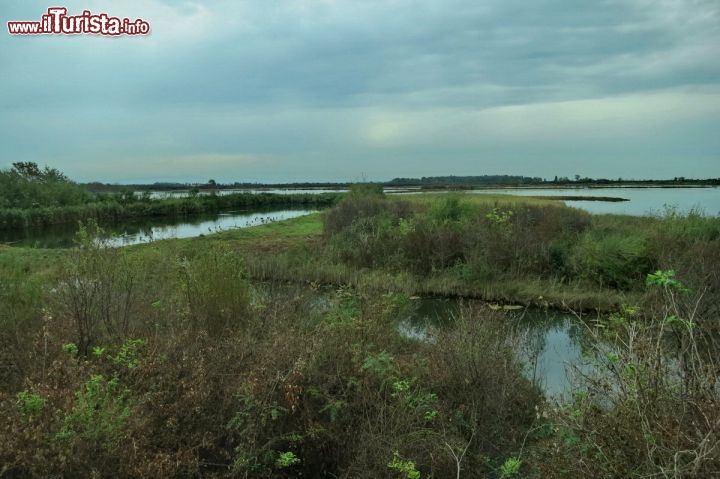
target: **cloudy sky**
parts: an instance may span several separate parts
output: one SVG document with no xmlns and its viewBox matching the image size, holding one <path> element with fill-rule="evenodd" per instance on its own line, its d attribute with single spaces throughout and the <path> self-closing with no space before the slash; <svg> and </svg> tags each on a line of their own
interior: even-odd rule
<svg viewBox="0 0 720 479">
<path fill-rule="evenodd" d="M 34 161 L 64 170 L 72 179 L 114 182 L 149 181 L 347 181 L 442 175 L 518 174 L 546 177 L 575 175 L 616 178 L 720 177 L 720 3 L 716 0 L 221 0 L 195 1 L 147 0 L 58 2 L 77 15 L 83 10 L 148 21 L 152 27 L 150 36 L 23 36 L 7 34 L 5 21 L 39 19 L 53 3 L 23 0 L 0 0 L 3 31 L 0 35 L 0 168 L 17 161 Z"/>
</svg>

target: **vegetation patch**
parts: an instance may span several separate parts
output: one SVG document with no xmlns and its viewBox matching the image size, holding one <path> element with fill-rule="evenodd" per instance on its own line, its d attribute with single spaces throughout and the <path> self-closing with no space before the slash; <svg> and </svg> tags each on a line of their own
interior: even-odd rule
<svg viewBox="0 0 720 479">
<path fill-rule="evenodd" d="M 712 477 L 720 471 L 720 405 L 717 394 L 720 231 L 718 219 L 668 212 L 657 218 L 594 216 L 552 202 L 444 194 L 391 198 L 372 188 L 356 188 L 329 212 L 264 226 L 193 239 L 160 241 L 126 248 L 108 248 L 96 224 L 83 225 L 73 249 L 56 251 L 4 248 L 0 253 L 0 416 L 0 477 L 48 477 L 61 472 L 69 477 L 421 477 L 629 477 Z M 517 352 L 524 342 L 501 306 L 517 303 L 611 311 L 581 325 L 587 332 L 581 346 L 593 372 L 580 375 L 571 399 L 551 403 L 528 377 Z M 398 332 L 412 295 L 430 292 L 496 298 L 498 308 L 461 306 L 445 324 L 428 328 L 421 341 Z M 259 287 L 257 279 L 303 282 L 307 288 Z M 322 283 L 336 285 L 326 296 L 316 294 Z"/>
</svg>

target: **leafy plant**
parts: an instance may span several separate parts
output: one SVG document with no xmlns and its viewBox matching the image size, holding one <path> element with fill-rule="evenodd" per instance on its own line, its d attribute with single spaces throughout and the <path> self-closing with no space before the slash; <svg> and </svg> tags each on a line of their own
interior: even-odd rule
<svg viewBox="0 0 720 479">
<path fill-rule="evenodd" d="M 509 478 L 514 477 L 518 475 L 522 464 L 522 462 L 519 458 L 515 457 L 508 458 L 501 466 L 500 469 L 501 478 Z"/>
<path fill-rule="evenodd" d="M 78 346 L 74 343 L 67 343 L 62 346 L 62 351 L 73 357 L 77 356 L 79 351 Z"/>
<path fill-rule="evenodd" d="M 381 351 L 379 353 L 368 355 L 363 362 L 361 370 L 372 372 L 379 375 L 386 375 L 394 370 L 393 358 L 387 351 Z"/>
<path fill-rule="evenodd" d="M 321 413 L 327 413 L 331 421 L 331 422 L 335 422 L 338 418 L 343 409 L 347 407 L 347 402 L 342 400 L 329 400 L 320 410 Z"/>
<path fill-rule="evenodd" d="M 129 339 L 123 343 L 117 355 L 113 356 L 110 356 L 110 360 L 115 364 L 124 366 L 130 369 L 136 368 L 139 364 L 139 356 L 141 348 L 146 345 L 146 341 L 141 339 Z"/>
<path fill-rule="evenodd" d="M 498 208 L 493 208 L 492 211 L 486 214 L 485 217 L 492 225 L 500 226 L 508 223 L 515 213 L 511 210 L 507 210 L 503 211 Z"/>
<path fill-rule="evenodd" d="M 671 270 L 665 271 L 659 270 L 654 273 L 650 273 L 647 275 L 646 284 L 649 285 L 659 286 L 684 293 L 691 292 L 681 281 L 677 280 L 675 271 Z"/>
<path fill-rule="evenodd" d="M 103 444 L 114 444 L 121 439 L 126 421 L 130 414 L 130 402 L 128 396 L 128 390 L 121 385 L 119 379 L 115 377 L 108 379 L 102 375 L 93 375 L 76 394 L 75 402 L 72 410 L 65 418 L 63 428 L 57 437 L 61 439 L 69 439 L 76 436 Z"/>
<path fill-rule="evenodd" d="M 392 385 L 393 391 L 392 396 L 401 400 L 410 410 L 421 411 L 424 421 L 432 421 L 437 417 L 438 412 L 432 405 L 437 402 L 437 395 L 417 387 L 415 379 L 402 379 L 395 381 Z"/>
<path fill-rule="evenodd" d="M 275 463 L 276 467 L 281 468 L 286 468 L 291 467 L 295 465 L 300 464 L 301 461 L 293 452 L 290 451 L 281 453 Z"/>
<path fill-rule="evenodd" d="M 420 479 L 421 475 L 419 471 L 417 470 L 414 462 L 409 460 L 403 460 L 400 455 L 398 451 L 394 451 L 392 460 L 387 464 L 387 467 L 402 474 L 403 477 L 407 479 Z"/>
<path fill-rule="evenodd" d="M 24 419 L 29 420 L 40 414 L 46 405 L 47 401 L 38 394 L 27 391 L 22 391 L 16 394 L 17 405 Z"/>
</svg>

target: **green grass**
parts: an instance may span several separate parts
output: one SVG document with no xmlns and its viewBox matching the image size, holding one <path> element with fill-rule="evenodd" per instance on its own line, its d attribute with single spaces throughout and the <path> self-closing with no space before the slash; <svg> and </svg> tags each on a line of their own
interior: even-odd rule
<svg viewBox="0 0 720 479">
<path fill-rule="evenodd" d="M 7 274 L 8 271 L 15 269 L 22 271 L 27 275 L 32 276 L 47 276 L 55 272 L 58 264 L 58 260 L 66 255 L 66 250 L 56 249 L 42 249 L 20 248 L 5 246 L 0 246 L 0 274 Z"/>
<path fill-rule="evenodd" d="M 699 236 L 715 241 L 718 228 L 716 219 L 671 217 L 667 218 L 632 217 L 616 215 L 593 215 L 590 230 L 578 239 L 578 259 L 574 260 L 588 272 L 585 278 L 561 281 L 529 275 L 486 279 L 468 279 L 451 268 L 420 275 L 403 270 L 393 270 L 382 267 L 362 268 L 333 259 L 326 249 L 328 240 L 323 235 L 323 212 L 253 227 L 232 230 L 195 238 L 163 240 L 148 244 L 127 247 L 130 254 L 144 261 L 152 261 L 167 255 L 191 256 L 213 245 L 222 244 L 243 255 L 250 278 L 258 280 L 276 280 L 302 283 L 347 284 L 382 292 L 395 291 L 410 294 L 459 296 L 532 306 L 610 311 L 615 310 L 622 304 L 637 302 L 641 299 L 642 291 L 616 289 L 611 285 L 600 287 L 592 282 L 596 267 L 599 274 L 624 263 L 626 254 L 611 259 L 604 251 L 612 246 L 606 238 L 643 238 L 643 242 L 660 237 L 663 245 L 670 245 L 672 239 Z M 449 198 L 458 198 L 463 210 L 496 208 L 504 210 L 525 205 L 546 206 L 573 211 L 557 201 L 502 195 L 465 194 L 453 192 L 386 196 L 387 201 L 435 208 Z M 59 261 L 68 251 L 4 247 L 0 249 L 0 273 L 22 270 L 44 279 L 56 273 Z M 664 268 L 678 268 L 672 264 L 662 264 Z"/>
<path fill-rule="evenodd" d="M 470 284 L 450 272 L 441 272 L 425 277 L 419 277 L 406 272 L 360 269 L 330 260 L 321 253 L 322 243 L 323 213 L 313 214 L 259 226 L 237 229 L 194 238 L 162 240 L 147 244 L 128 246 L 130 254 L 148 261 L 169 254 L 190 256 L 215 244 L 224 244 L 243 255 L 251 278 L 258 280 L 277 280 L 303 283 L 346 284 L 381 292 L 395 291 L 409 294 L 458 296 L 525 305 L 611 310 L 627 299 L 627 295 L 605 290 L 588 289 L 578 285 L 563 285 L 535 279 L 519 279 Z M 67 250 L 49 249 L 9 248 L 0 249 L 0 273 L 7 268 L 23 268 L 35 275 L 47 276 L 55 273 L 60 259 L 66 255 Z M 549 204 L 561 206 L 557 202 L 500 195 L 459 195 L 455 193 L 430 193 L 426 194 L 389 197 L 390 201 L 404 201 L 424 205 L 432 205 L 450 196 L 458 196 L 466 206 L 492 205 L 498 207 L 522 204 Z"/>
<path fill-rule="evenodd" d="M 360 222 L 347 213 L 332 234 L 323 231 L 325 213 L 195 238 L 165 240 L 113 250 L 100 248 L 86 235 L 84 251 L 0 247 L 0 365 L 0 411 L 9 434 L 0 434 L 0 463 L 9 464 L 5 475 L 43 477 L 58 469 L 78 477 L 93 475 L 181 477 L 212 473 L 218 477 L 288 477 L 296 472 L 312 478 L 331 471 L 339 477 L 369 470 L 365 477 L 385 477 L 390 469 L 422 472 L 422 477 L 454 477 L 457 466 L 447 452 L 469 446 L 463 469 L 483 477 L 514 476 L 521 472 L 529 477 L 588 477 L 602 475 L 615 463 L 618 478 L 660 469 L 640 455 L 656 446 L 672 462 L 677 450 L 702 450 L 718 419 L 713 362 L 696 361 L 688 371 L 708 371 L 707 377 L 687 376 L 696 396 L 677 393 L 678 360 L 668 362 L 669 368 L 645 368 L 662 358 L 651 357 L 667 328 L 687 325 L 699 310 L 690 293 L 632 284 L 629 288 L 600 286 L 597 277 L 645 266 L 627 260 L 650 258 L 670 278 L 689 285 L 700 277 L 707 285 L 702 301 L 717 305 L 718 219 L 595 216 L 538 200 L 472 195 L 455 195 L 460 202 L 443 201 L 453 196 L 435 193 L 391 198 L 378 209 L 377 197 L 354 209 Z M 415 341 L 398 335 L 397 320 L 403 318 L 411 295 L 460 296 L 546 308 L 616 311 L 624 304 L 641 307 L 598 328 L 596 344 L 624 323 L 641 348 L 619 341 L 615 362 L 622 359 L 621 387 L 596 385 L 597 404 L 578 394 L 572 408 L 544 409 L 540 392 L 521 372 L 509 320 L 488 308 L 460 307 L 452 326 L 436 330 L 437 341 Z M 419 271 L 410 261 L 451 243 L 471 254 Z M 389 256 L 364 265 L 344 253 L 371 245 Z M 356 286 L 339 290 L 318 308 L 316 283 Z M 313 283 L 312 288 L 258 288 L 258 279 Z M 718 317 L 715 312 L 685 331 L 697 336 Z M 620 407 L 608 405 L 608 391 L 627 395 Z M 532 260 L 553 253 L 561 267 Z M 413 258 L 398 249 L 416 245 L 425 247 Z M 719 464 L 709 462 L 697 477 L 710 477 Z M 599 450 L 625 452 L 609 459 L 595 453 Z M 643 311 L 645 294 L 654 308 Z M 685 443 L 678 445 L 676 431 L 682 431 Z M 648 436 L 637 425 L 654 427 Z M 678 316 L 664 317 L 671 305 Z M 132 438 L 137 448 L 122 447 Z M 578 263 L 593 274 L 582 275 Z"/>
<path fill-rule="evenodd" d="M 497 206 L 523 204 L 563 206 L 563 203 L 557 200 L 547 199 L 539 197 L 526 197 L 507 194 L 475 193 L 451 192 L 434 192 L 432 193 L 411 194 L 405 195 L 388 195 L 388 198 L 395 201 L 399 199 L 410 202 L 429 205 L 434 204 L 449 197 L 457 197 L 467 204 L 475 206 L 484 205 L 499 205 Z"/>
</svg>

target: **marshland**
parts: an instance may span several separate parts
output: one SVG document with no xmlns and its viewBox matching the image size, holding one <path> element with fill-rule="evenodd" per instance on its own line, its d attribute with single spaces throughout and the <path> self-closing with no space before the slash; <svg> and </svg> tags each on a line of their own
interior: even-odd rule
<svg viewBox="0 0 720 479">
<path fill-rule="evenodd" d="M 148 478 L 347 479 L 720 479 L 720 2 L 713 0 L 621 1 L 519 0 L 147 0 L 119 2 L 69 2 L 60 8 L 36 1 L 2 1 L 0 100 L 0 479 Z M 50 27 L 73 18 L 110 19 L 129 28 L 75 31 Z"/>
<path fill-rule="evenodd" d="M 92 194 L 53 169 L 31 170 L 3 170 L 0 210 L 4 230 L 19 232 L 56 222 L 72 231 L 73 242 L 44 247 L 40 240 L 0 247 L 0 477 L 114 477 L 351 477 L 434 478 L 714 477 L 720 470 L 719 318 L 720 293 L 720 218 L 697 209 L 661 208 L 651 215 L 593 214 L 558 200 L 497 194 L 458 193 L 386 194 L 375 184 L 356 184 L 343 193 L 316 195 L 231 194 L 169 198 Z M 123 246 L 116 238 L 129 218 L 148 222 L 197 221 L 197 213 L 235 211 L 241 206 L 265 219 L 272 211 L 302 209 L 296 218 L 253 222 Z"/>
</svg>

